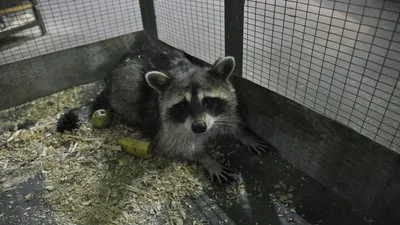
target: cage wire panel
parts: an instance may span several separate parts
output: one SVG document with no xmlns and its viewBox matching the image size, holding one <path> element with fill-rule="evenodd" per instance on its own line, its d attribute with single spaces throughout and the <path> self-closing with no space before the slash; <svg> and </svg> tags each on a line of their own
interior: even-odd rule
<svg viewBox="0 0 400 225">
<path fill-rule="evenodd" d="M 224 10 L 224 0 L 154 0 L 154 6 L 155 10 L 158 36 L 159 39 L 165 42 L 209 63 L 213 63 L 217 59 L 225 55 Z"/>
<path fill-rule="evenodd" d="M 322 0 L 256 0 L 245 2 L 243 68 L 243 76 L 247 79 L 298 102 L 352 128 L 358 132 L 381 144 L 394 150 L 400 152 L 400 134 L 399 130 L 400 114 L 400 84 L 399 80 L 400 62 L 400 26 L 399 19 L 400 1 L 376 0 L 338 0 L 334 1 Z"/>
<path fill-rule="evenodd" d="M 142 24 L 139 0 L 76 0 L 72 1 L 66 0 L 37 0 L 37 7 L 42 15 L 47 33 L 42 36 L 41 31 L 39 27 L 35 27 L 21 31 L 9 37 L 2 39 L 0 45 L 0 65 L 54 52 L 88 44 L 130 33 L 143 29 Z M 0 34 L 6 29 L 21 26 L 36 19 L 33 11 L 28 9 L 23 11 L 11 12 L 0 18 L 5 22 L 1 25 L 10 27 L 0 30 Z M 19 5 L 30 1 L 24 0 L 15 0 Z"/>
</svg>

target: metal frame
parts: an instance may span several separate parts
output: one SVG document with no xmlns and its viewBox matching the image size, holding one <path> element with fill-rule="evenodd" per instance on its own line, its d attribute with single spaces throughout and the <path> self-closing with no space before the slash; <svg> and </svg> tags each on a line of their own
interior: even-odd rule
<svg viewBox="0 0 400 225">
<path fill-rule="evenodd" d="M 233 56 L 235 59 L 235 66 L 236 76 L 242 76 L 243 60 L 243 32 L 244 32 L 243 28 L 244 12 L 244 8 L 245 0 L 225 0 L 225 56 Z"/>
<path fill-rule="evenodd" d="M 157 29 L 156 18 L 154 8 L 154 4 L 153 0 L 139 0 L 140 7 L 141 13 L 142 18 L 143 28 L 147 34 L 151 36 L 152 38 L 156 38 L 158 37 L 157 33 Z"/>
<path fill-rule="evenodd" d="M 41 15 L 40 10 L 36 7 L 37 3 L 37 1 L 35 0 L 29 0 L 30 3 L 31 1 L 31 9 L 33 10 L 36 20 L 32 22 L 26 24 L 7 31 L 1 32 L 0 33 L 0 38 L 4 38 L 10 36 L 23 30 L 31 28 L 37 26 L 39 26 L 41 30 L 42 35 L 45 35 L 47 31 L 46 30 L 43 19 Z M 27 10 L 25 9 L 20 9 L 22 10 L 18 10 L 18 11 Z M 2 8 L 5 9 L 7 8 Z"/>
</svg>

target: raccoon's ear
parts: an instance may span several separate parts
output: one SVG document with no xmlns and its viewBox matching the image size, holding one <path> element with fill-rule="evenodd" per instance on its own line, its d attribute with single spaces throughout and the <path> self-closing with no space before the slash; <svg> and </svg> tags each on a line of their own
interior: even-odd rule
<svg viewBox="0 0 400 225">
<path fill-rule="evenodd" d="M 235 61 L 234 57 L 230 56 L 228 56 L 216 62 L 211 69 L 211 73 L 212 73 L 215 75 L 220 77 L 221 79 L 228 80 L 235 68 Z"/>
<path fill-rule="evenodd" d="M 171 79 L 170 77 L 163 73 L 158 71 L 151 71 L 147 73 L 146 73 L 145 77 L 148 84 L 154 89 L 161 94 L 169 83 Z"/>
</svg>

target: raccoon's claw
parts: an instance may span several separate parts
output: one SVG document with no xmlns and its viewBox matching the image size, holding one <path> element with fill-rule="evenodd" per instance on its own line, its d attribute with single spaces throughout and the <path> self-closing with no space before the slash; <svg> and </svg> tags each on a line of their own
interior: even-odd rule
<svg viewBox="0 0 400 225">
<path fill-rule="evenodd" d="M 261 155 L 261 154 L 269 151 L 273 149 L 273 146 L 268 143 L 261 141 L 259 141 L 253 145 L 249 146 L 248 147 L 248 151 L 251 153 L 255 153 L 259 155 Z"/>
<path fill-rule="evenodd" d="M 220 171 L 212 171 L 208 170 L 211 181 L 211 182 L 215 182 L 217 180 L 220 185 L 222 184 L 230 181 L 233 180 L 234 176 L 233 177 L 232 171 L 224 167 L 222 167 Z"/>
<path fill-rule="evenodd" d="M 223 166 L 210 156 L 207 155 L 200 158 L 199 161 L 208 173 L 212 182 L 218 180 L 219 184 L 221 184 L 230 180 L 234 177 L 231 171 Z"/>
</svg>

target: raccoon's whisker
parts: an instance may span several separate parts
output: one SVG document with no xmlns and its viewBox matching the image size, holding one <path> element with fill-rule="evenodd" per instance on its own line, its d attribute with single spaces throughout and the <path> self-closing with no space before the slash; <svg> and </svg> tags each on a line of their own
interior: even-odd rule
<svg viewBox="0 0 400 225">
<path fill-rule="evenodd" d="M 224 124 L 232 126 L 236 125 L 236 122 L 232 121 L 216 121 L 215 124 Z"/>
<path fill-rule="evenodd" d="M 219 125 L 233 125 L 231 123 L 223 122 L 214 122 L 214 124 Z"/>
<path fill-rule="evenodd" d="M 234 116 L 222 116 L 224 117 L 219 117 L 218 120 L 225 121 L 223 120 L 235 121 L 239 121 L 240 119 L 238 117 Z"/>
<path fill-rule="evenodd" d="M 220 121 L 227 121 L 231 122 L 236 121 L 236 119 L 227 117 L 222 117 L 217 119 L 218 123 Z"/>
<path fill-rule="evenodd" d="M 214 125 L 221 127 L 230 127 L 228 128 L 234 127 L 234 124 L 224 123 L 214 123 Z"/>
<path fill-rule="evenodd" d="M 231 128 L 233 126 L 225 125 L 218 125 L 217 123 L 216 127 L 220 127 Z"/>
<path fill-rule="evenodd" d="M 232 123 L 224 121 L 215 121 L 214 124 L 232 124 Z"/>
<path fill-rule="evenodd" d="M 233 124 L 234 122 L 233 121 L 223 120 L 218 120 L 213 123 L 227 124 Z"/>
</svg>

